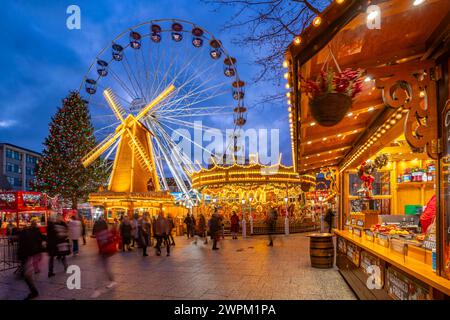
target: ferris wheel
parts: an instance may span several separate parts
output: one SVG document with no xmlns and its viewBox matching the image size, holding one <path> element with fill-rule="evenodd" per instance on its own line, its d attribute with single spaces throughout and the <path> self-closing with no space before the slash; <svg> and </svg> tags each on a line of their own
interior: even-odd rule
<svg viewBox="0 0 450 320">
<path fill-rule="evenodd" d="M 117 150 L 119 141 L 108 140 L 128 114 L 138 115 L 139 121 L 151 132 L 150 147 L 161 190 L 169 190 L 169 175 L 187 199 L 191 199 L 193 194 L 190 175 L 199 164 L 180 150 L 174 137 L 185 139 L 205 152 L 210 152 L 187 134 L 186 130 L 203 130 L 214 129 L 214 123 L 223 123 L 228 120 L 234 131 L 238 131 L 246 122 L 247 109 L 244 103 L 245 89 L 245 82 L 239 78 L 236 58 L 230 56 L 220 41 L 204 28 L 187 21 L 171 19 L 164 19 L 145 22 L 130 28 L 119 35 L 107 46 L 99 52 L 83 79 L 80 90 L 86 103 L 88 103 L 97 139 L 106 141 L 102 150 L 103 158 L 106 162 Z M 158 99 L 168 87 L 172 87 L 163 99 Z M 151 110 L 145 108 L 158 98 Z M 200 119 L 203 126 L 198 125 Z"/>
</svg>

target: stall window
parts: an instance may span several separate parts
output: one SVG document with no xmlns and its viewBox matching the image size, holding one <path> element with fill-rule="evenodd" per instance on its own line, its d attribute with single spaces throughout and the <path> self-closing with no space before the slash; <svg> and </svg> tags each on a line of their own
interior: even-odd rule
<svg viewBox="0 0 450 320">
<path fill-rule="evenodd" d="M 379 171 L 374 174 L 375 179 L 372 185 L 372 192 L 373 196 L 382 195 L 391 195 L 390 184 L 390 175 L 388 171 Z M 358 191 L 361 187 L 362 182 L 357 173 L 350 173 L 349 178 L 350 196 L 358 196 Z"/>
</svg>

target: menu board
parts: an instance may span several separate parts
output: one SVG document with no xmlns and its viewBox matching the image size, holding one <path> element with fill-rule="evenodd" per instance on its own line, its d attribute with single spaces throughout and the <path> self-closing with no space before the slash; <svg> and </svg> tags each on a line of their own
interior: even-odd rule
<svg viewBox="0 0 450 320">
<path fill-rule="evenodd" d="M 429 300 L 431 297 L 429 286 L 416 280 L 410 277 L 404 273 L 390 266 L 387 271 L 387 279 L 386 279 L 388 294 L 393 298 L 399 300 Z"/>
<path fill-rule="evenodd" d="M 358 268 L 360 264 L 360 255 L 361 249 L 357 246 L 352 243 L 348 242 L 347 245 L 347 256 Z"/>
</svg>

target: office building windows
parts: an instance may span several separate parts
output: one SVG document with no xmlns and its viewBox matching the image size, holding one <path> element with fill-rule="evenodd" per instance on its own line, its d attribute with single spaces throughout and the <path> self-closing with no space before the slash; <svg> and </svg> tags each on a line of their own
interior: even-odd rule
<svg viewBox="0 0 450 320">
<path fill-rule="evenodd" d="M 6 149 L 6 157 L 12 159 L 18 160 L 22 160 L 22 154 L 14 150 L 10 149 Z"/>
<path fill-rule="evenodd" d="M 18 174 L 22 173 L 22 169 L 20 165 L 8 162 L 6 164 L 6 171 L 9 172 L 14 173 L 18 173 Z"/>
</svg>

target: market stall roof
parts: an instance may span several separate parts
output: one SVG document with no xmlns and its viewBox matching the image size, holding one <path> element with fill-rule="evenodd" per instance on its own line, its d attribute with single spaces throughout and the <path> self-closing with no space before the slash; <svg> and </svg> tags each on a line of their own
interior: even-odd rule
<svg viewBox="0 0 450 320">
<path fill-rule="evenodd" d="M 291 96 L 293 123 L 293 148 L 295 169 L 300 173 L 310 171 L 325 166 L 337 165 L 341 167 L 345 164 L 357 145 L 364 139 L 368 129 L 377 127 L 394 114 L 394 110 L 385 105 L 382 88 L 378 86 L 377 79 L 370 74 L 370 70 L 386 66 L 405 65 L 430 58 L 436 47 L 435 43 L 443 40 L 443 35 L 449 30 L 450 12 L 450 0 L 428 0 L 420 6 L 414 6 L 412 0 L 370 1 L 380 7 L 380 29 L 369 29 L 367 25 L 367 1 L 351 0 L 333 2 L 320 14 L 321 22 L 318 26 L 310 25 L 288 48 L 286 56 L 290 68 L 288 78 L 293 90 Z M 354 99 L 352 106 L 343 120 L 333 127 L 321 127 L 311 116 L 308 98 L 302 93 L 299 85 L 292 85 L 299 82 L 300 76 L 306 79 L 315 79 L 329 59 L 330 50 L 335 57 L 342 70 L 348 67 L 364 69 L 367 74 L 362 93 Z M 391 137 L 398 136 L 402 131 L 401 120 L 392 128 Z"/>
</svg>

